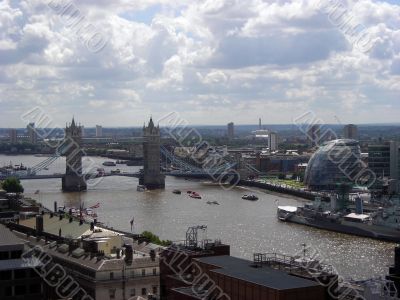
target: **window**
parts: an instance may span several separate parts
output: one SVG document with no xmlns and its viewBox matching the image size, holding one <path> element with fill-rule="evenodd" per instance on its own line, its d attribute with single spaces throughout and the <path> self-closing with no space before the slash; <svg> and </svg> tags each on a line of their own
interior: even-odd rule
<svg viewBox="0 0 400 300">
<path fill-rule="evenodd" d="M 130 291 L 130 296 L 135 296 L 136 294 L 136 292 L 134 288 L 133 287 Z"/>
<path fill-rule="evenodd" d="M 110 280 L 113 280 L 114 278 L 114 273 L 112 272 L 110 272 Z"/>
<path fill-rule="evenodd" d="M 115 299 L 116 289 L 109 289 L 109 295 L 110 299 Z"/>
<path fill-rule="evenodd" d="M 142 276 L 146 276 L 146 270 L 144 269 L 142 269 Z"/>
<path fill-rule="evenodd" d="M 152 292 L 155 296 L 158 292 L 158 290 L 157 286 L 153 286 L 152 291 Z"/>
<path fill-rule="evenodd" d="M 12 278 L 12 271 L 1 271 L 0 274 L 0 280 L 11 280 Z"/>
<path fill-rule="evenodd" d="M 21 279 L 26 277 L 26 272 L 23 268 L 22 270 L 15 270 L 14 273 L 14 278 L 17 279 Z"/>
<path fill-rule="evenodd" d="M 15 295 L 24 295 L 26 294 L 26 290 L 27 290 L 26 286 L 22 285 L 18 285 L 16 286 L 15 287 Z"/>
<path fill-rule="evenodd" d="M 30 284 L 30 289 L 29 289 L 31 294 L 37 294 L 41 293 L 41 285 L 39 284 L 32 284 L 31 286 Z"/>
<path fill-rule="evenodd" d="M 153 275 L 157 275 L 157 269 L 155 268 L 153 268 Z"/>
<path fill-rule="evenodd" d="M 4 291 L 6 297 L 7 295 L 8 297 L 12 296 L 12 286 L 6 286 L 5 289 L 5 293 Z"/>
<path fill-rule="evenodd" d="M 142 288 L 142 294 L 143 296 L 147 295 L 147 291 L 146 288 Z"/>
<path fill-rule="evenodd" d="M 22 252 L 23 251 L 12 251 L 11 254 L 11 259 L 14 259 L 21 258 Z"/>
<path fill-rule="evenodd" d="M 1 251 L 3 252 L 0 252 L 0 260 L 5 260 L 9 259 L 9 252 L 5 251 Z"/>
</svg>

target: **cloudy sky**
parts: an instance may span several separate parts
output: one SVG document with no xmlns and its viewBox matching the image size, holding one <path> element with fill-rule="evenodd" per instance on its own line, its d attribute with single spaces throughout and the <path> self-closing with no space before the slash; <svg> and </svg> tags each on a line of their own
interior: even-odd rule
<svg viewBox="0 0 400 300">
<path fill-rule="evenodd" d="M 139 126 L 151 115 L 156 119 L 171 112 L 177 112 L 191 124 L 225 124 L 232 121 L 238 124 L 255 124 L 260 116 L 264 123 L 291 123 L 293 119 L 307 111 L 312 111 L 325 123 L 346 123 L 399 122 L 400 111 L 400 6 L 398 1 L 340 0 L 184 0 L 180 1 L 160 0 L 35 0 L 19 1 L 0 1 L 0 100 L 1 110 L 0 127 L 19 127 L 26 126 L 20 116 L 30 109 L 39 106 L 57 123 L 63 124 L 73 116 L 86 126 L 101 124 L 105 126 Z"/>
</svg>

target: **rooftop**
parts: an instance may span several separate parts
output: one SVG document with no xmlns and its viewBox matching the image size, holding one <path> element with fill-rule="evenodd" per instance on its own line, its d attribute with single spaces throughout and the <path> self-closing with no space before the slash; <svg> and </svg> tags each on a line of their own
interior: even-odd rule
<svg viewBox="0 0 400 300">
<path fill-rule="evenodd" d="M 74 220 L 70 223 L 69 219 L 64 217 L 61 221 L 58 216 L 54 215 L 52 218 L 48 213 L 43 216 L 43 231 L 50 234 L 57 236 L 59 235 L 59 231 L 61 228 L 61 237 L 70 237 L 74 239 L 80 238 L 83 234 L 87 233 L 90 229 L 90 224 L 85 223 L 81 224 L 77 221 Z M 35 229 L 36 227 L 36 218 L 29 218 L 31 219 L 21 220 L 19 224 L 30 228 Z"/>
<path fill-rule="evenodd" d="M 203 263 L 215 266 L 217 268 L 210 270 L 213 272 L 259 285 L 278 290 L 313 287 L 320 285 L 316 282 L 291 275 L 284 271 L 278 270 L 265 266 L 256 268 L 252 261 L 247 260 L 230 256 L 211 256 L 209 257 L 197 258 L 196 260 Z"/>
<path fill-rule="evenodd" d="M 0 242 L 0 248 L 6 246 L 22 245 L 25 243 L 15 235 L 5 226 L 1 224 L 0 225 L 0 237 L 1 235 Z"/>
</svg>

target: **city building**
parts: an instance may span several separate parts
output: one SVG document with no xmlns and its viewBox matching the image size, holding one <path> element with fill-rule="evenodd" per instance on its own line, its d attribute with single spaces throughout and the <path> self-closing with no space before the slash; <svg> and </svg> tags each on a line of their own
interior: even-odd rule
<svg viewBox="0 0 400 300">
<path fill-rule="evenodd" d="M 10 143 L 14 144 L 18 142 L 17 131 L 17 129 L 13 128 L 9 130 L 9 139 Z"/>
<path fill-rule="evenodd" d="M 319 263 L 314 267 L 301 263 L 301 259 L 277 254 L 267 254 L 255 253 L 253 261 L 230 256 L 229 245 L 222 244 L 219 240 L 213 241 L 208 240 L 198 241 L 198 231 L 204 229 L 205 226 L 189 227 L 184 244 L 174 244 L 161 253 L 160 275 L 161 299 L 174 300 L 227 299 L 247 300 L 270 299 L 300 300 L 317 299 L 321 300 L 331 299 L 326 290 L 319 282 L 330 283 L 325 286 L 337 287 L 337 275 L 333 274 L 327 267 Z M 314 268 L 317 272 L 309 272 Z"/>
<path fill-rule="evenodd" d="M 351 139 L 358 140 L 358 127 L 356 125 L 352 124 L 347 124 L 349 125 L 345 125 L 343 129 L 343 135 L 345 139 Z"/>
<path fill-rule="evenodd" d="M 37 132 L 35 128 L 35 123 L 29 123 L 27 127 L 28 136 L 29 140 L 30 143 L 35 144 L 37 143 Z"/>
<path fill-rule="evenodd" d="M 8 228 L 1 224 L 0 225 L 0 299 L 5 300 L 25 300 L 23 299 L 38 300 L 47 299 L 44 290 L 43 282 L 38 272 L 34 271 L 37 268 L 43 267 L 39 260 L 33 259 L 23 259 L 22 254 L 27 250 L 24 245 L 24 241 L 15 236 Z"/>
<path fill-rule="evenodd" d="M 320 125 L 318 124 L 314 124 L 308 128 L 307 135 L 308 144 L 311 146 L 318 146 L 320 143 Z"/>
<path fill-rule="evenodd" d="M 278 137 L 276 132 L 274 132 L 270 131 L 268 137 L 268 146 L 270 151 L 274 151 L 278 150 Z"/>
<path fill-rule="evenodd" d="M 85 129 L 83 125 L 81 125 L 81 136 L 82 138 L 85 137 Z"/>
<path fill-rule="evenodd" d="M 312 156 L 308 163 L 306 170 L 304 182 L 308 188 L 315 190 L 335 190 L 339 184 L 353 184 L 357 178 L 357 176 L 361 170 L 361 153 L 358 141 L 345 139 L 340 139 L 327 142 L 318 148 L 318 149 Z"/>
<path fill-rule="evenodd" d="M 152 299 L 159 295 L 159 253 L 163 248 L 150 243 L 133 240 L 132 235 L 98 226 L 96 222 L 88 223 L 65 217 L 61 214 L 50 213 L 52 214 L 41 214 L 29 219 L 9 224 L 15 233 L 28 240 L 32 246 L 40 246 L 43 252 L 50 256 L 49 269 L 53 266 L 58 264 L 62 266 L 63 270 L 74 279 L 82 290 L 69 291 L 65 292 L 65 299 L 82 299 L 83 293 L 91 297 L 86 299 L 106 300 L 113 299 L 130 299 L 135 296 L 139 296 L 145 299 Z M 47 287 L 48 299 L 56 299 L 60 298 L 51 287 Z M 39 254 L 31 253 L 35 257 L 43 257 Z"/>
<path fill-rule="evenodd" d="M 391 189 L 394 193 L 399 191 L 398 182 L 399 184 L 400 169 L 399 150 L 400 144 L 396 141 L 391 141 L 381 144 L 368 144 L 368 167 L 376 176 L 378 180 L 375 182 L 377 183 L 372 186 L 372 190 L 382 190 L 383 186 L 382 185 L 385 180 L 393 180 Z"/>
<path fill-rule="evenodd" d="M 96 125 L 96 137 L 102 137 L 103 135 L 103 129 L 101 125 Z"/>
<path fill-rule="evenodd" d="M 233 139 L 234 137 L 234 124 L 235 123 L 231 122 L 227 124 L 227 135 L 228 139 Z"/>
</svg>

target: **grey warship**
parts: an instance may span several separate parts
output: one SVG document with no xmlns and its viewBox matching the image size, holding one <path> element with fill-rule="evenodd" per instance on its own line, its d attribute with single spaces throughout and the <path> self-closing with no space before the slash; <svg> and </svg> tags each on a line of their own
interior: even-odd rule
<svg viewBox="0 0 400 300">
<path fill-rule="evenodd" d="M 385 207 L 378 207 L 368 212 L 364 212 L 362 200 L 358 197 L 355 198 L 355 211 L 350 210 L 347 200 L 337 195 L 333 195 L 329 204 L 322 202 L 320 198 L 316 198 L 313 202 L 300 207 L 290 206 L 278 206 L 277 213 L 279 220 L 286 222 L 290 222 L 327 230 L 388 241 L 400 243 L 400 198 L 391 199 Z"/>
</svg>

